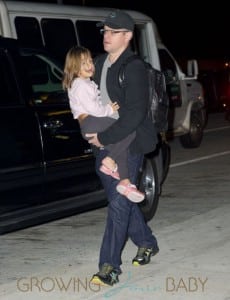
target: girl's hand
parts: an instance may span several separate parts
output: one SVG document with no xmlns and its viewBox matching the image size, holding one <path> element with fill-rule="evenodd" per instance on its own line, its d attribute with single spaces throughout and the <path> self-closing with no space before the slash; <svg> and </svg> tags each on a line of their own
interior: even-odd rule
<svg viewBox="0 0 230 300">
<path fill-rule="evenodd" d="M 114 112 L 117 111 L 118 111 L 119 107 L 120 108 L 118 104 L 116 103 L 118 102 L 114 102 L 110 104 L 112 105 L 111 106 Z"/>
<path fill-rule="evenodd" d="M 97 137 L 97 133 L 87 133 L 89 134 L 85 134 L 87 135 L 85 136 L 89 138 L 88 143 L 92 144 L 98 147 L 102 148 L 103 146 L 99 141 Z"/>
</svg>

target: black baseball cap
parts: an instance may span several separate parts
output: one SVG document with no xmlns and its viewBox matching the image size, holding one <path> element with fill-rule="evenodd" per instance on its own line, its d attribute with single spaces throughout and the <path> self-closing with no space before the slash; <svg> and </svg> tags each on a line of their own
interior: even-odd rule
<svg viewBox="0 0 230 300">
<path fill-rule="evenodd" d="M 105 25 L 113 29 L 119 29 L 123 28 L 129 30 L 129 31 L 133 31 L 134 29 L 134 21 L 130 15 L 123 11 L 119 10 L 114 10 L 116 11 L 112 11 L 106 18 L 105 21 L 97 23 L 97 27 L 101 27 Z"/>
</svg>

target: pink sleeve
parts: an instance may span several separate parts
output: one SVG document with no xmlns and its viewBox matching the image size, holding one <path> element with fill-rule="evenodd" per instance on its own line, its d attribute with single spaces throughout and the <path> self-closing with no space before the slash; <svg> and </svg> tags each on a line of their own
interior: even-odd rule
<svg viewBox="0 0 230 300">
<path fill-rule="evenodd" d="M 110 104 L 104 105 L 103 106 L 100 98 L 99 91 L 95 83 L 90 81 L 78 80 L 73 86 L 71 90 L 70 104 L 73 110 L 75 105 L 76 105 L 79 112 L 91 115 L 98 117 L 100 117 L 109 116 L 113 114 L 113 110 Z"/>
</svg>

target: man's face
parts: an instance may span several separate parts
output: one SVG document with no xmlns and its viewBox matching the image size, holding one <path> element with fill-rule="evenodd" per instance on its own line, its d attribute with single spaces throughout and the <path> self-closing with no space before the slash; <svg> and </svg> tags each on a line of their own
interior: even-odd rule
<svg viewBox="0 0 230 300">
<path fill-rule="evenodd" d="M 107 26 L 104 26 L 103 33 L 103 40 L 104 50 L 109 53 L 114 53 L 119 52 L 127 47 L 129 43 L 131 32 L 125 29 L 114 29 Z"/>
</svg>

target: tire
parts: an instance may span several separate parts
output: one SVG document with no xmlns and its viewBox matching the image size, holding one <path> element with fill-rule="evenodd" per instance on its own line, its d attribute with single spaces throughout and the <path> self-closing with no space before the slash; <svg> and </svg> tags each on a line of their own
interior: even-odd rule
<svg viewBox="0 0 230 300">
<path fill-rule="evenodd" d="M 146 221 L 150 221 L 154 216 L 158 207 L 159 197 L 160 192 L 159 191 L 159 180 L 158 176 L 156 163 L 154 159 L 155 158 L 145 158 L 143 165 L 143 170 L 140 174 L 139 187 L 140 190 L 145 193 L 145 197 L 144 201 L 139 204 L 140 207 L 144 215 L 144 217 Z"/>
<path fill-rule="evenodd" d="M 188 133 L 180 137 L 180 141 L 182 146 L 185 148 L 196 148 L 200 146 L 203 136 L 203 131 L 204 125 L 199 114 L 199 112 L 193 112 L 191 115 L 190 125 L 190 129 Z"/>
<path fill-rule="evenodd" d="M 163 167 L 163 172 L 161 181 L 161 185 L 163 184 L 166 178 L 168 173 L 171 160 L 171 150 L 169 144 L 166 142 L 162 142 L 161 146 Z"/>
</svg>

